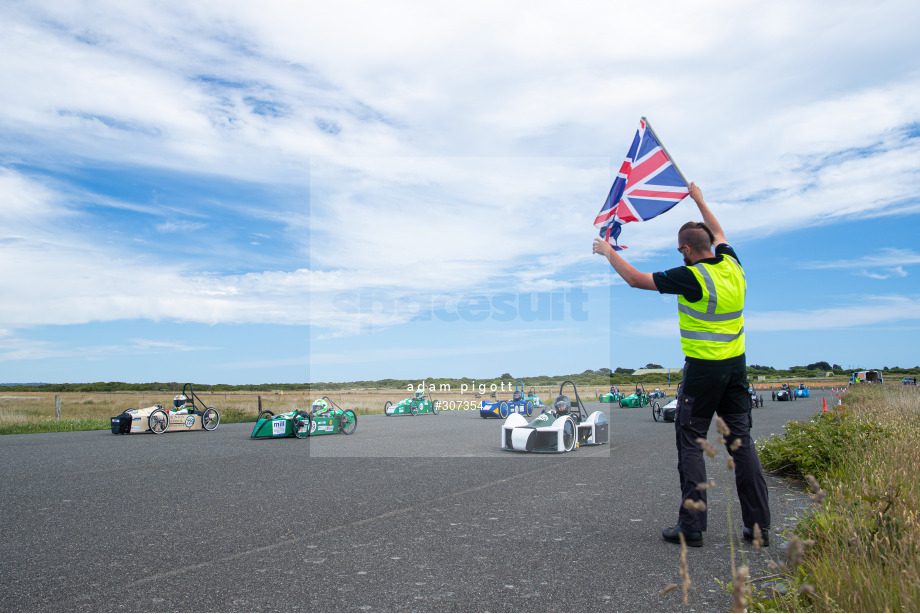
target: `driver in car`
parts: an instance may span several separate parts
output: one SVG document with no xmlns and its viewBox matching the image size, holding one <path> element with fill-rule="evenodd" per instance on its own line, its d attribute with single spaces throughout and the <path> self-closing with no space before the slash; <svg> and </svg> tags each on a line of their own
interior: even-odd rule
<svg viewBox="0 0 920 614">
<path fill-rule="evenodd" d="M 555 398 L 553 407 L 550 411 L 551 414 L 557 417 L 568 415 L 571 410 L 571 399 L 565 395 L 560 395 Z"/>
<path fill-rule="evenodd" d="M 169 412 L 176 414 L 188 414 L 188 408 L 186 404 L 189 399 L 183 394 L 178 394 L 174 399 L 174 408 L 170 409 L 169 408 Z"/>
<path fill-rule="evenodd" d="M 311 409 L 311 413 L 315 415 L 320 415 L 328 412 L 329 408 L 327 402 L 323 399 L 317 399 L 313 404 Z"/>
</svg>

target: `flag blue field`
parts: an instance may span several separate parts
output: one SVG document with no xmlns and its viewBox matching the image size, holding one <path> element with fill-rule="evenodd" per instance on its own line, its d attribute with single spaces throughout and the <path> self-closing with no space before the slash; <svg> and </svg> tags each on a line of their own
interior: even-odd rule
<svg viewBox="0 0 920 614">
<path fill-rule="evenodd" d="M 689 193 L 688 184 L 656 137 L 644 117 L 640 122 L 635 136 L 602 208 L 593 224 L 600 229 L 600 235 L 618 251 L 627 247 L 618 245 L 618 239 L 624 223 L 650 220 L 673 208 Z"/>
</svg>

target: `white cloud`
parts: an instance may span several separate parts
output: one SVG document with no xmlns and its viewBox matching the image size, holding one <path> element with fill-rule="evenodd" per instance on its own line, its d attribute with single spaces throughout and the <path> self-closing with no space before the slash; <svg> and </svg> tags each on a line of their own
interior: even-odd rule
<svg viewBox="0 0 920 614">
<path fill-rule="evenodd" d="M 876 268 L 892 268 L 904 276 L 903 266 L 920 264 L 920 253 L 910 249 L 889 248 L 880 248 L 877 252 L 853 259 L 824 262 L 814 262 L 802 265 L 802 268 L 813 269 L 853 269 L 859 271 Z"/>
<path fill-rule="evenodd" d="M 118 345 L 92 345 L 80 347 L 71 347 L 60 343 L 45 341 L 38 341 L 10 336 L 9 340 L 0 338 L 0 362 L 21 361 L 35 361 L 65 358 L 69 359 L 92 360 L 108 359 L 116 356 L 169 354 L 213 350 L 220 348 L 144 339 L 128 339 L 126 344 Z"/>
<path fill-rule="evenodd" d="M 849 305 L 840 305 L 828 308 L 762 312 L 751 310 L 745 310 L 745 332 L 754 334 L 767 332 L 841 330 L 856 328 L 861 329 L 868 327 L 907 321 L 920 320 L 920 296 L 867 296 L 856 299 Z M 636 322 L 629 331 L 642 336 L 662 338 L 672 337 L 678 334 L 676 318 Z"/>
<path fill-rule="evenodd" d="M 844 305 L 825 309 L 792 311 L 756 312 L 745 315 L 745 328 L 753 332 L 776 331 L 798 331 L 831 330 L 866 327 L 920 319 L 920 296 L 867 296 L 850 305 Z"/>
<path fill-rule="evenodd" d="M 273 3 L 269 2 L 131 3 L 97 1 L 80 4 L 11 4 L 0 8 L 0 75 L 9 86 L 0 91 L 1 233 L 20 242 L 0 244 L 0 255 L 9 265 L 0 292 L 20 299 L 0 306 L 0 320 L 8 327 L 143 318 L 187 321 L 313 323 L 336 328 L 354 321 L 334 309 L 335 295 L 346 290 L 456 296 L 471 290 L 527 292 L 611 284 L 607 264 L 590 256 L 591 224 L 641 115 L 647 114 L 685 172 L 700 184 L 731 237 L 756 236 L 844 220 L 871 210 L 876 217 L 918 211 L 920 139 L 903 128 L 920 124 L 920 79 L 914 65 L 916 6 L 910 2 L 808 4 L 786 1 L 757 5 L 715 1 L 690 4 L 657 1 L 635 8 L 608 2 L 472 2 L 449 6 L 418 2 Z M 67 183 L 70 166 L 177 170 L 195 176 L 310 186 L 310 204 L 259 212 L 284 224 L 311 261 L 239 274 L 249 263 L 227 261 L 224 269 L 204 270 L 104 242 L 73 223 L 88 202 L 115 211 L 159 216 L 150 227 L 165 232 L 212 229 L 220 220 L 172 222 L 166 212 L 203 215 L 190 204 L 137 203 Z M 677 227 L 699 214 L 687 202 L 656 221 L 625 226 L 626 257 L 636 264 L 672 248 Z M 879 256 L 827 265 L 881 278 L 903 277 L 919 255 L 883 251 Z M 55 178 L 44 180 L 10 168 L 23 159 Z M 656 14 L 654 44 L 645 29 L 619 27 Z M 783 314 L 763 315 L 765 326 L 786 326 Z"/>
</svg>

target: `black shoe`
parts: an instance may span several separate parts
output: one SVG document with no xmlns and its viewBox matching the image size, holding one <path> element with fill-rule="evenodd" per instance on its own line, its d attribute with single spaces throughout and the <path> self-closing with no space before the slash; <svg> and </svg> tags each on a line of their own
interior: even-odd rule
<svg viewBox="0 0 920 614">
<path fill-rule="evenodd" d="M 690 547 L 700 547 L 703 545 L 702 532 L 698 531 L 689 531 L 682 529 L 678 524 L 672 527 L 662 530 L 662 536 L 664 540 L 673 543 L 680 543 L 680 534 L 683 534 L 686 545 Z"/>
<path fill-rule="evenodd" d="M 754 538 L 754 532 L 753 528 L 744 527 L 742 532 L 742 536 L 745 541 L 753 542 Z M 761 529 L 761 535 L 762 547 L 769 547 L 769 529 Z"/>
</svg>

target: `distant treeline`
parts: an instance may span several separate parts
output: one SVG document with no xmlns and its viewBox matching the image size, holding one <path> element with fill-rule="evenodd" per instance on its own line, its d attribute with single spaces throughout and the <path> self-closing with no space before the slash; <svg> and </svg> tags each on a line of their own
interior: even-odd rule
<svg viewBox="0 0 920 614">
<path fill-rule="evenodd" d="M 423 382 L 427 385 L 449 385 L 452 390 L 460 390 L 465 383 L 467 390 L 473 390 L 481 384 L 487 385 L 514 382 L 521 378 L 526 386 L 555 386 L 568 379 L 580 386 L 595 386 L 626 385 L 638 383 L 649 384 L 665 384 L 669 381 L 668 374 L 653 373 L 636 376 L 629 375 L 635 370 L 620 367 L 613 370 L 606 368 L 585 371 L 578 374 L 513 377 L 509 372 L 499 377 L 482 379 L 433 377 L 414 379 L 401 379 L 363 380 L 347 382 L 273 383 L 239 385 L 221 384 L 193 384 L 195 392 L 235 392 L 334 390 L 351 389 L 406 389 L 410 386 L 416 387 Z M 96 382 L 90 383 L 39 384 L 4 385 L 4 391 L 31 392 L 124 392 L 143 391 L 179 393 L 185 383 L 171 382 L 127 383 L 123 382 Z M 789 379 L 824 378 L 829 371 L 837 377 L 848 377 L 850 372 L 866 369 L 862 367 L 843 369 L 838 365 L 821 362 L 782 370 L 755 364 L 747 366 L 750 377 L 765 376 L 770 379 Z M 907 376 L 920 376 L 920 366 L 905 368 L 884 366 L 882 370 L 886 379 L 892 380 Z M 671 374 L 671 384 L 679 382 L 679 374 Z M 659 365 L 650 365 L 646 368 L 654 368 Z"/>
</svg>

